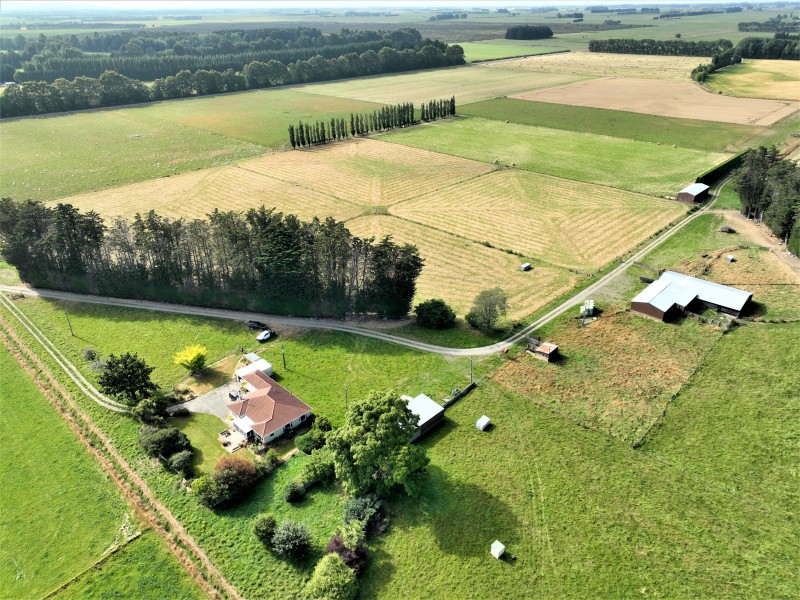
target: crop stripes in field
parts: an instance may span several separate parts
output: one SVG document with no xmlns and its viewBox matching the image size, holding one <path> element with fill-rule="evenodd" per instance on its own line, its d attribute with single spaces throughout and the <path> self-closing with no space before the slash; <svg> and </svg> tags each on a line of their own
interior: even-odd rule
<svg viewBox="0 0 800 600">
<path fill-rule="evenodd" d="M 83 393 L 97 404 L 112 411 L 122 413 L 131 411 L 123 404 L 108 398 L 97 390 L 64 355 L 18 307 L 4 294 L 0 294 L 0 301 L 7 309 L 28 331 Z"/>
</svg>

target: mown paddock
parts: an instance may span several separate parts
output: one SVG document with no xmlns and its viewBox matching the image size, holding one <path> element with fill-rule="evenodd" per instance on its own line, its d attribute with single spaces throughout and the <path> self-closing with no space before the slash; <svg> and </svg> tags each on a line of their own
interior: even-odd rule
<svg viewBox="0 0 800 600">
<path fill-rule="evenodd" d="M 615 77 L 580 82 L 546 90 L 540 90 L 518 94 L 512 97 L 527 100 L 619 110 L 681 118 L 765 126 L 771 125 L 797 111 L 800 107 L 800 102 L 793 102 L 748 98 L 738 98 L 710 93 L 692 81 L 668 81 L 650 80 L 644 83 L 641 79 Z"/>
<path fill-rule="evenodd" d="M 262 147 L 161 119 L 138 108 L 125 108 L 19 120 L 0 123 L 0 141 L 3 175 L 0 179 L 0 196 L 21 200 L 48 200 L 230 163 L 261 154 L 266 150 Z"/>
<path fill-rule="evenodd" d="M 383 103 L 413 102 L 418 103 L 438 98 L 449 98 L 454 95 L 458 104 L 560 85 L 581 80 L 587 77 L 566 73 L 523 73 L 491 68 L 484 64 L 479 64 L 399 74 L 368 77 L 344 81 L 308 85 L 300 89 L 316 94 Z"/>
<path fill-rule="evenodd" d="M 362 212 L 361 208 L 350 203 L 299 185 L 293 185 L 239 166 L 228 166 L 220 168 L 208 169 L 173 177 L 156 179 L 78 196 L 63 198 L 59 202 L 70 203 L 84 211 L 93 210 L 105 217 L 120 216 L 130 218 L 137 213 L 143 214 L 154 209 L 158 214 L 172 218 L 202 218 L 217 208 L 221 211 L 233 210 L 242 211 L 263 205 L 305 219 L 331 216 L 339 220 L 354 217 Z"/>
<path fill-rule="evenodd" d="M 488 64 L 488 68 L 517 71 L 518 74 L 534 72 L 571 74 L 594 78 L 599 77 L 626 77 L 686 81 L 690 76 L 692 69 L 702 62 L 707 62 L 711 59 L 692 57 L 661 56 L 583 52 L 570 52 L 558 54 L 541 55 L 504 61 Z"/>
<path fill-rule="evenodd" d="M 138 526 L 112 482 L 106 478 L 100 467 L 4 346 L 0 345 L 0 477 L 3 483 L 0 503 L 3 525 L 0 529 L 0 596 L 7 598 L 39 598 L 75 576 L 98 560 L 112 544 L 125 540 L 120 528 L 127 522 L 134 532 Z"/>
<path fill-rule="evenodd" d="M 538 55 L 564 51 L 558 47 L 537 45 L 538 40 L 533 40 L 528 42 L 499 39 L 476 42 L 462 42 L 458 44 L 463 48 L 467 62 L 503 59 L 528 55 Z"/>
<path fill-rule="evenodd" d="M 509 295 L 509 316 L 512 320 L 525 318 L 555 298 L 569 290 L 577 282 L 577 276 L 565 270 L 537 264 L 531 272 L 521 272 L 519 267 L 526 259 L 406 220 L 390 216 L 373 215 L 360 217 L 346 223 L 351 232 L 361 237 L 373 236 L 379 239 L 389 234 L 396 243 L 408 243 L 416 245 L 426 263 L 418 280 L 415 303 L 432 298 L 443 298 L 460 316 L 469 311 L 474 297 L 485 289 L 500 287 Z"/>
<path fill-rule="evenodd" d="M 800 68 L 797 61 L 787 60 L 760 60 L 746 59 L 740 64 L 730 66 L 720 70 L 710 76 L 706 83 L 711 88 L 733 96 L 796 101 L 800 99 Z"/>
<path fill-rule="evenodd" d="M 307 188 L 365 206 L 385 206 L 437 190 L 492 171 L 493 167 L 484 163 L 370 139 L 357 139 L 292 152 L 276 153 L 239 164 L 240 168 L 273 177 L 294 185 Z"/>
<path fill-rule="evenodd" d="M 479 243 L 487 242 L 496 248 L 507 249 L 553 264 L 590 273 L 631 249 L 644 239 L 684 213 L 687 207 L 674 202 L 656 199 L 633 193 L 526 172 L 503 171 L 472 180 L 435 193 L 435 197 L 423 196 L 390 208 L 394 215 L 467 238 Z"/>
<path fill-rule="evenodd" d="M 379 139 L 490 163 L 497 161 L 504 166 L 515 163 L 518 168 L 554 176 L 659 196 L 675 196 L 676 192 L 695 179 L 697 175 L 729 158 L 729 154 L 707 152 L 591 134 L 523 125 L 473 117 L 468 117 L 430 125 L 416 127 L 380 135 Z"/>
<path fill-rule="evenodd" d="M 521 124 L 609 136 L 715 152 L 736 150 L 753 137 L 766 131 L 763 127 L 668 117 L 623 111 L 508 98 L 499 98 L 468 104 L 460 109 L 460 114 Z"/>
</svg>

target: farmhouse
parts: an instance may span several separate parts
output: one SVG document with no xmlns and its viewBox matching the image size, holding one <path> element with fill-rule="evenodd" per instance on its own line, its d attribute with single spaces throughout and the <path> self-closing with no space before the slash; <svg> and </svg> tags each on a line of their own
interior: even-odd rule
<svg viewBox="0 0 800 600">
<path fill-rule="evenodd" d="M 407 401 L 408 408 L 418 417 L 418 428 L 410 441 L 415 441 L 424 435 L 434 427 L 444 420 L 444 408 L 425 394 L 421 394 L 413 398 L 406 396 L 401 397 Z"/>
<path fill-rule="evenodd" d="M 690 203 L 697 202 L 706 198 L 708 194 L 709 186 L 701 183 L 694 183 L 681 190 L 677 195 L 677 201 L 690 202 Z"/>
<path fill-rule="evenodd" d="M 298 426 L 308 418 L 311 412 L 311 408 L 276 382 L 260 369 L 244 374 L 241 378 L 247 392 L 240 400 L 228 403 L 234 429 L 246 437 L 248 441 L 269 442 Z"/>
<path fill-rule="evenodd" d="M 731 287 L 670 271 L 667 271 L 631 300 L 631 310 L 664 321 L 687 310 L 693 311 L 706 306 L 737 317 L 752 297 L 751 293 Z"/>
</svg>

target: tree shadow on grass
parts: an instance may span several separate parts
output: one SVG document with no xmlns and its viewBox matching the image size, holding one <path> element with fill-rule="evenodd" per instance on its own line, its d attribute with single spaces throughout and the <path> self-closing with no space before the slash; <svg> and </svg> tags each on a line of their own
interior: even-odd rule
<svg viewBox="0 0 800 600">
<path fill-rule="evenodd" d="M 406 515 L 412 523 L 427 523 L 438 547 L 443 553 L 467 557 L 490 556 L 490 544 L 498 538 L 510 548 L 520 539 L 519 530 L 521 526 L 510 505 L 488 491 L 491 485 L 481 486 L 454 479 L 438 467 L 429 465 L 427 479 L 421 498 L 405 501 L 403 509 L 410 512 Z"/>
</svg>

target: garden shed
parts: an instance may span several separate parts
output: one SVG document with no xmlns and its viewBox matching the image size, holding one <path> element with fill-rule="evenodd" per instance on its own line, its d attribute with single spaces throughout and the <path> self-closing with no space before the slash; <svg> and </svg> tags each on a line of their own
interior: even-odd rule
<svg viewBox="0 0 800 600">
<path fill-rule="evenodd" d="M 677 195 L 677 200 L 685 202 L 697 202 L 706 198 L 708 194 L 709 186 L 701 183 L 694 183 L 681 190 Z"/>
<path fill-rule="evenodd" d="M 444 420 L 444 408 L 425 394 L 421 394 L 413 398 L 406 396 L 401 396 L 407 403 L 408 408 L 418 417 L 418 428 L 410 441 L 415 441 L 424 435 L 433 428 Z"/>
</svg>

